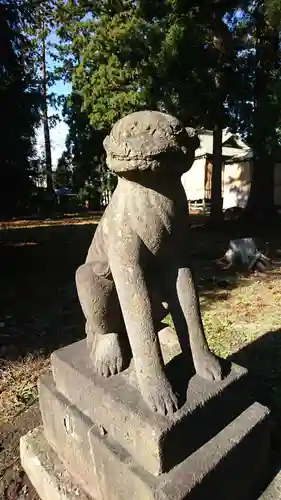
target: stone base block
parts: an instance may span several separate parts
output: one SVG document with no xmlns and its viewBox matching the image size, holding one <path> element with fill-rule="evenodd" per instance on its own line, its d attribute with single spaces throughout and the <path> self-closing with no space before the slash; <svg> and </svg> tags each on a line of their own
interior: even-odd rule
<svg viewBox="0 0 281 500">
<path fill-rule="evenodd" d="M 44 437 L 43 429 L 39 427 L 20 438 L 20 453 L 22 465 L 38 494 L 42 500 L 95 500 L 87 495 L 74 481 Z"/>
<path fill-rule="evenodd" d="M 226 368 L 229 372 L 222 382 L 215 383 L 207 381 L 191 372 L 193 362 L 187 363 L 181 356 L 177 356 L 165 366 L 168 376 L 184 403 L 171 419 L 151 412 L 142 399 L 135 378 L 134 370 L 130 368 L 121 374 L 106 379 L 95 375 L 91 366 L 85 340 L 58 350 L 52 354 L 52 371 L 57 388 L 66 398 L 95 423 L 101 425 L 115 441 L 125 448 L 136 461 L 152 474 L 157 475 L 171 470 L 173 466 L 182 461 L 207 442 L 243 412 L 250 404 L 247 386 L 247 370 L 233 363 Z"/>
<path fill-rule="evenodd" d="M 157 477 L 150 473 L 137 463 L 135 459 L 101 427 L 95 424 L 75 407 L 57 391 L 51 376 L 43 376 L 40 383 L 40 401 L 45 435 L 68 470 L 87 493 L 97 500 L 181 500 L 201 500 L 205 498 L 213 498 L 217 500 L 248 500 L 257 482 L 263 478 L 267 466 L 269 443 L 268 409 L 257 403 L 250 406 L 203 446 L 168 472 Z M 189 445 L 183 439 L 181 446 Z M 200 434 L 200 427 L 196 430 Z M 149 441 L 146 446 L 151 447 Z M 206 426 L 210 423 L 206 421 Z"/>
</svg>

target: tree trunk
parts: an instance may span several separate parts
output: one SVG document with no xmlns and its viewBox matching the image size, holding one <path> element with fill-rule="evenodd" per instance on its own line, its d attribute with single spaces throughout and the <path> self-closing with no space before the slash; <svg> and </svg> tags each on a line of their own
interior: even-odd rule
<svg viewBox="0 0 281 500">
<path fill-rule="evenodd" d="M 272 222 L 275 222 L 278 217 L 277 209 L 276 209 L 274 201 L 274 159 L 268 155 L 268 157 L 254 158 L 252 168 L 251 181 L 251 185 L 248 202 L 243 215 L 244 220 L 249 220 L 259 223 L 263 222 L 268 224 Z"/>
<path fill-rule="evenodd" d="M 279 217 L 274 201 L 274 163 L 275 163 L 273 151 L 276 144 L 275 129 L 277 125 L 278 115 L 272 114 L 272 105 L 270 97 L 272 83 L 270 73 L 279 66 L 279 60 L 278 56 L 279 46 L 279 34 L 267 23 L 262 6 L 258 6 L 256 12 L 256 56 L 255 67 L 254 102 L 252 145 L 254 156 L 252 170 L 252 179 L 249 197 L 247 205 L 243 215 L 243 219 L 253 222 L 269 224 L 276 221 Z"/>
<path fill-rule="evenodd" d="M 44 132 L 45 154 L 45 163 L 47 182 L 47 191 L 52 194 L 54 190 L 53 185 L 52 164 L 51 149 L 50 134 L 48 117 L 47 94 L 47 86 L 46 63 L 46 56 L 45 35 L 42 41 L 42 94 L 43 98 L 42 107 L 43 122 Z"/>
<path fill-rule="evenodd" d="M 213 164 L 212 173 L 211 196 L 211 205 L 210 218 L 211 222 L 216 224 L 221 222 L 223 218 L 222 207 L 222 170 L 223 166 L 222 155 L 222 129 L 219 125 L 215 125 L 213 133 Z"/>
<path fill-rule="evenodd" d="M 211 224 L 219 224 L 223 221 L 222 202 L 222 172 L 223 168 L 222 147 L 222 140 L 224 117 L 224 101 L 226 96 L 224 82 L 224 60 L 226 47 L 229 45 L 229 33 L 225 26 L 221 20 L 221 16 L 218 12 L 212 13 L 213 21 L 214 36 L 213 39 L 213 45 L 217 52 L 218 62 L 218 67 L 215 71 L 214 81 L 216 89 L 214 116 L 214 120 L 215 124 L 213 132 L 213 165 L 212 174 L 211 197 L 211 203 L 210 220 Z"/>
</svg>

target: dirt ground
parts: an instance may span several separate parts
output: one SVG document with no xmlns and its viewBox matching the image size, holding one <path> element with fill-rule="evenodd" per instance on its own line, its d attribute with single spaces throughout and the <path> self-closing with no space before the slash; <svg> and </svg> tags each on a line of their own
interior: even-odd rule
<svg viewBox="0 0 281 500">
<path fill-rule="evenodd" d="M 74 275 L 76 269 L 84 259 L 98 220 L 97 216 L 92 215 L 85 217 L 67 217 L 51 220 L 5 221 L 0 224 L 0 297 L 0 470 L 0 498 L 4 500 L 34 500 L 38 498 L 29 483 L 20 466 L 18 445 L 20 436 L 40 423 L 36 387 L 38 375 L 49 366 L 49 355 L 53 350 L 83 337 L 83 319 L 75 290 Z M 281 334 L 280 323 L 281 289 L 280 285 L 281 241 L 281 231 L 265 230 L 241 234 L 241 230 L 230 227 L 221 231 L 202 229 L 200 216 L 192 219 L 194 225 L 190 232 L 190 242 L 196 278 L 199 288 L 204 323 L 210 347 L 221 357 L 228 357 L 249 368 L 259 382 L 257 399 L 271 407 L 277 421 L 281 413 Z M 241 273 L 238 269 L 231 272 L 222 271 L 215 261 L 225 253 L 230 237 L 258 236 L 273 260 L 273 267 L 266 275 Z"/>
<path fill-rule="evenodd" d="M 33 428 L 40 425 L 40 413 L 37 401 L 9 423 L 2 425 L 1 430 L 0 466 L 1 475 L 0 478 L 0 498 L 7 500 L 40 500 L 21 467 L 19 453 L 19 441 L 20 437 Z"/>
</svg>

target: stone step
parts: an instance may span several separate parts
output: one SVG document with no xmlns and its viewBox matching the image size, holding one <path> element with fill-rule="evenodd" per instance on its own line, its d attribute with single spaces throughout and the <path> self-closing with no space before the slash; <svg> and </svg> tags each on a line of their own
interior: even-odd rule
<svg viewBox="0 0 281 500">
<path fill-rule="evenodd" d="M 113 439 L 124 447 L 136 461 L 152 474 L 157 475 L 169 470 L 199 448 L 239 415 L 251 403 L 247 383 L 247 369 L 231 363 L 229 375 L 221 382 L 209 382 L 189 371 L 181 356 L 176 356 L 166 366 L 169 378 L 185 403 L 171 419 L 152 412 L 143 401 L 134 378 L 134 371 L 130 368 L 122 373 L 106 379 L 95 375 L 89 363 L 89 358 L 85 341 L 81 341 L 54 352 L 51 358 L 53 376 L 58 390 L 73 404 L 93 421 L 103 427 Z M 180 381 L 185 380 L 184 386 Z"/>
<path fill-rule="evenodd" d="M 70 474 L 65 468 L 55 452 L 51 447 L 45 438 L 42 427 L 37 427 L 20 438 L 20 455 L 22 465 L 35 489 L 42 500 L 95 500 L 88 496 L 75 482 Z"/>
<path fill-rule="evenodd" d="M 40 379 L 40 400 L 45 436 L 77 483 L 96 500 L 174 500 L 201 500 L 205 498 L 213 498 L 217 500 L 248 500 L 256 484 L 260 482 L 266 472 L 269 446 L 269 410 L 258 403 L 252 404 L 207 443 L 167 473 L 162 474 L 157 477 L 145 470 L 120 444 L 82 413 L 57 391 L 52 377 L 46 375 Z M 185 440 L 180 445 L 185 447 Z"/>
</svg>

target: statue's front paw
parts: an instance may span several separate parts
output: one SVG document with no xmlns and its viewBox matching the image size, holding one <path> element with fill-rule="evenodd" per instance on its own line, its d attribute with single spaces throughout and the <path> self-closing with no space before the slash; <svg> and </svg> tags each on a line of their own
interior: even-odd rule
<svg viewBox="0 0 281 500">
<path fill-rule="evenodd" d="M 108 333 L 110 334 L 96 336 L 94 348 L 91 353 L 91 360 L 94 368 L 97 373 L 101 376 L 108 377 L 117 374 L 123 370 L 123 357 L 118 335 L 114 333 Z"/>
<path fill-rule="evenodd" d="M 197 356 L 194 360 L 195 369 L 197 374 L 203 378 L 208 380 L 215 381 L 222 381 L 222 368 L 219 361 L 217 357 L 209 351 L 204 351 Z"/>
<path fill-rule="evenodd" d="M 177 398 L 172 389 L 170 384 L 164 375 L 160 377 L 155 377 L 150 378 L 146 377 L 140 381 L 140 388 L 142 396 L 144 400 L 148 405 L 152 411 L 157 412 L 163 415 L 171 416 L 178 408 L 178 402 Z"/>
</svg>

